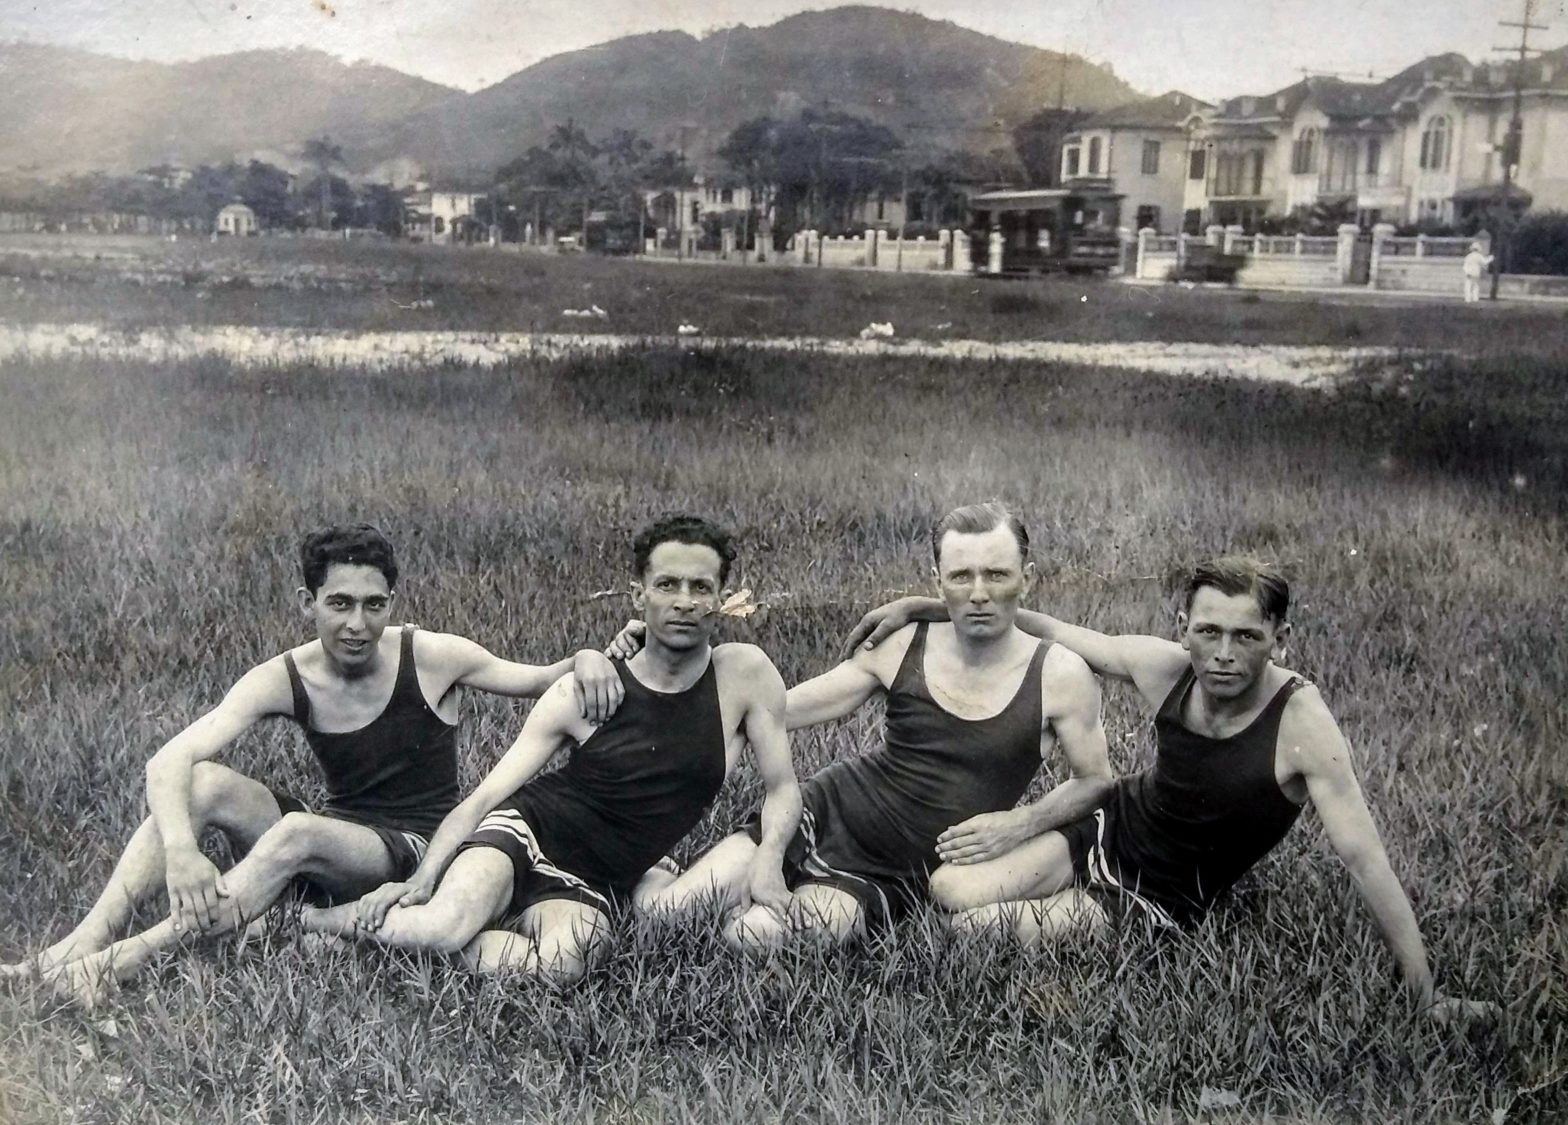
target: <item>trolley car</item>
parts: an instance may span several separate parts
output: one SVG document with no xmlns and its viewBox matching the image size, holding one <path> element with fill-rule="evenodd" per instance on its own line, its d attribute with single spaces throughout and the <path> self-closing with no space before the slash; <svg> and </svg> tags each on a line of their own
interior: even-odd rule
<svg viewBox="0 0 1568 1125">
<path fill-rule="evenodd" d="M 1074 188 L 994 191 L 971 197 L 971 260 L 976 274 L 1015 276 L 1052 272 L 1108 272 L 1120 262 L 1121 245 L 1117 230 L 1122 195 L 1105 190 Z"/>
</svg>

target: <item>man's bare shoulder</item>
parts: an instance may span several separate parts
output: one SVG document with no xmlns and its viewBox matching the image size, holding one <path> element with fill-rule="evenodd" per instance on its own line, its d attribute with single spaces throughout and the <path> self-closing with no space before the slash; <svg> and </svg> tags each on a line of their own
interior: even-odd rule
<svg viewBox="0 0 1568 1125">
<path fill-rule="evenodd" d="M 714 647 L 712 657 L 715 671 L 721 690 L 731 687 L 741 687 L 757 682 L 759 677 L 765 681 L 779 676 L 776 666 L 764 650 L 754 644 L 742 642 L 728 642 Z"/>
<path fill-rule="evenodd" d="M 1344 768 L 1349 765 L 1349 747 L 1334 717 L 1316 686 L 1307 681 L 1290 695 L 1282 712 L 1278 732 L 1278 746 L 1293 772 L 1305 775 Z M 1283 670 L 1291 678 L 1296 674 Z"/>
<path fill-rule="evenodd" d="M 413 627 L 414 631 L 412 643 L 416 660 L 421 666 L 454 663 L 468 664 L 482 648 L 478 643 L 461 635 Z M 386 629 L 389 634 L 396 630 L 400 643 L 402 630 L 412 626 L 393 626 Z"/>
<path fill-rule="evenodd" d="M 1087 663 L 1081 656 L 1060 644 L 1051 644 L 1048 649 L 1042 663 L 1042 678 L 1050 685 L 1066 687 L 1093 682 L 1094 674 Z"/>
<path fill-rule="evenodd" d="M 247 710 L 253 714 L 293 714 L 293 692 L 285 660 L 285 654 L 278 654 L 252 667 L 237 680 L 225 695 L 221 708 Z M 289 652 L 296 653 L 315 645 L 319 652 L 319 642 L 312 642 Z"/>
<path fill-rule="evenodd" d="M 875 674 L 884 686 L 891 686 L 919 628 L 919 623 L 910 623 L 889 636 L 871 650 L 860 649 L 847 661 Z M 932 628 L 940 628 L 944 626 L 950 630 L 952 626 L 937 622 Z"/>
</svg>

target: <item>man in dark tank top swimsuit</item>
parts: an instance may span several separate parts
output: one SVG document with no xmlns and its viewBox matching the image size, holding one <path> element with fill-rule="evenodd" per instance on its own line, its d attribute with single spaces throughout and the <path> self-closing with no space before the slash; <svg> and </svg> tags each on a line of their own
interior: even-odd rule
<svg viewBox="0 0 1568 1125">
<path fill-rule="evenodd" d="M 651 913 L 677 914 L 716 897 L 730 911 L 725 934 L 740 947 L 770 947 L 803 930 L 840 940 L 886 926 L 925 895 L 928 877 L 945 859 L 1000 854 L 1015 843 L 1083 815 L 1102 799 L 1110 777 L 1096 681 L 1082 661 L 1059 646 L 1043 645 L 1013 627 L 1019 600 L 1032 579 L 1025 529 L 999 504 L 956 509 L 932 530 L 936 576 L 954 620 L 951 625 L 911 626 L 886 648 L 862 654 L 789 691 L 787 720 L 790 730 L 847 716 L 877 693 L 886 696 L 885 746 L 828 766 L 803 785 L 804 816 L 785 857 L 792 895 L 786 917 L 748 902 L 741 878 L 761 839 L 756 822 L 723 841 L 679 877 L 651 871 L 637 904 Z M 1059 742 L 1072 775 L 1038 803 L 1015 809 L 1051 747 Z"/>
<path fill-rule="evenodd" d="M 581 718 L 565 682 L 550 690 L 530 714 L 518 739 L 479 786 L 442 821 L 417 869 L 405 880 L 391 882 L 354 904 L 302 913 L 306 930 L 343 934 L 390 945 L 458 954 L 476 971 L 515 970 L 569 982 L 582 976 L 603 944 L 615 912 L 631 899 L 643 874 L 695 827 L 718 793 L 743 743 L 749 743 L 766 788 L 760 844 L 744 876 L 748 896 L 782 910 L 789 898 L 782 871 L 784 848 L 800 818 L 800 799 L 784 729 L 784 683 L 764 653 L 750 644 L 711 646 L 725 578 L 734 555 L 728 535 L 695 517 L 670 517 L 644 530 L 634 543 L 634 600 L 647 620 L 647 646 L 617 667 L 625 697 L 612 719 L 596 728 Z M 543 774 L 544 766 L 562 748 L 570 753 L 563 767 Z M 510 929 L 491 928 L 515 918 Z"/>
<path fill-rule="evenodd" d="M 1148 636 L 1109 636 L 1032 612 L 1020 614 L 1019 627 L 1077 652 L 1098 674 L 1131 681 L 1154 713 L 1156 756 L 1149 769 L 1119 780 L 1091 814 L 1025 841 L 994 860 L 956 862 L 932 877 L 932 897 L 966 927 L 1005 926 L 1028 943 L 1103 930 L 1108 924 L 1138 917 L 1161 929 L 1189 926 L 1283 838 L 1309 799 L 1321 818 L 1330 842 L 1351 873 L 1412 994 L 1425 1011 L 1441 1020 L 1486 1012 L 1490 1005 L 1438 996 L 1412 908 L 1389 863 L 1356 779 L 1347 745 L 1316 688 L 1277 664 L 1288 636 L 1289 587 L 1276 569 L 1251 559 L 1223 557 L 1193 571 L 1178 620 L 1179 643 Z M 908 599 L 870 613 L 851 634 L 851 644 L 873 646 L 914 619 L 940 620 L 946 608 L 928 599 Z"/>
<path fill-rule="evenodd" d="M 70 935 L 13 971 L 35 969 L 50 975 L 75 1000 L 90 1008 L 157 954 L 197 936 L 214 936 L 257 917 L 297 880 L 314 900 L 351 898 L 416 868 L 429 835 L 457 800 L 456 719 L 458 688 L 467 687 L 514 697 L 536 697 L 575 666 L 570 660 L 543 668 L 501 660 L 467 638 L 389 626 L 398 572 L 391 545 L 375 528 L 360 526 L 326 528 L 305 538 L 299 606 L 314 625 L 318 638 L 263 663 L 242 677 L 219 705 L 168 742 L 149 762 L 147 792 L 151 816 L 132 837 L 96 904 Z M 290 716 L 301 728 L 325 780 L 326 802 L 317 813 L 300 800 L 211 761 L 227 744 L 266 716 Z M 619 699 L 620 681 L 610 663 L 598 653 L 583 653 L 577 659 L 582 711 L 604 719 Z M 169 892 L 171 916 L 140 934 L 109 944 L 160 886 Z M 207 826 L 222 830 L 242 860 L 222 874 L 197 848 L 197 838 Z"/>
</svg>

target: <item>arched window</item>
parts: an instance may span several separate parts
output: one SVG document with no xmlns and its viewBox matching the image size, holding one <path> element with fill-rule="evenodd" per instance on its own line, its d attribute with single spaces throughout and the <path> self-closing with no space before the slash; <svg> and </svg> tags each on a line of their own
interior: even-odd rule
<svg viewBox="0 0 1568 1125">
<path fill-rule="evenodd" d="M 1448 116 L 1438 116 L 1429 119 L 1422 133 L 1420 153 L 1420 168 L 1424 170 L 1439 170 L 1448 168 L 1450 155 L 1452 128 Z"/>
<path fill-rule="evenodd" d="M 1312 174 L 1317 171 L 1318 130 L 1314 127 L 1309 127 L 1301 132 L 1294 141 L 1292 155 L 1292 174 Z"/>
<path fill-rule="evenodd" d="M 1102 141 L 1100 137 L 1092 137 L 1089 143 L 1088 166 L 1088 174 L 1092 176 L 1100 174 L 1101 169 L 1101 163 Z"/>
</svg>

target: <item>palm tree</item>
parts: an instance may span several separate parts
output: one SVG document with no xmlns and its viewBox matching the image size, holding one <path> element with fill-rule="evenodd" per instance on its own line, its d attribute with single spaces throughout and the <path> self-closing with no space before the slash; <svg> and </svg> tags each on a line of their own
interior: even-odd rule
<svg viewBox="0 0 1568 1125">
<path fill-rule="evenodd" d="M 331 229 L 331 169 L 342 164 L 344 159 L 342 148 L 331 142 L 330 137 L 324 136 L 307 141 L 302 150 L 302 157 L 317 167 L 321 184 L 320 223 L 323 229 Z"/>
<path fill-rule="evenodd" d="M 585 131 L 577 127 L 570 117 L 565 124 L 554 126 L 546 148 L 560 158 L 563 170 L 573 186 L 581 190 L 582 242 L 586 248 L 588 216 L 596 183 L 595 171 L 592 163 L 599 154 L 599 149 L 589 139 Z"/>
</svg>

